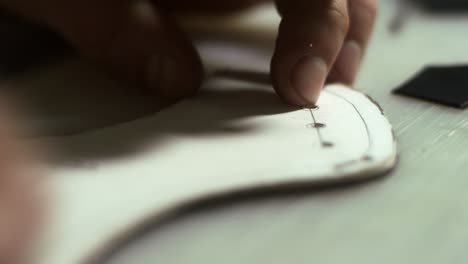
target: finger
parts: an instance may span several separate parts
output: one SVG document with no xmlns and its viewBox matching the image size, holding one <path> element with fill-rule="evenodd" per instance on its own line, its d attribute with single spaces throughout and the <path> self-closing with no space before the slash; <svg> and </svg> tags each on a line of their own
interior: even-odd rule
<svg viewBox="0 0 468 264">
<path fill-rule="evenodd" d="M 329 76 L 329 81 L 334 82 L 339 82 L 351 85 L 354 82 L 360 67 L 363 56 L 373 30 L 374 25 L 377 12 L 377 7 L 376 0 L 348 0 L 350 19 L 350 29 L 340 54 Z"/>
<path fill-rule="evenodd" d="M 0 222 L 0 232 L 2 235 L 0 238 L 0 263 L 22 263 L 27 257 L 41 225 L 43 215 L 42 208 L 43 204 L 41 185 L 39 175 L 20 167 L 31 166 L 28 162 L 18 160 L 16 164 L 8 164 L 9 167 L 0 169 L 1 184 L 0 189 L 1 190 L 0 213 L 1 217 Z"/>
<path fill-rule="evenodd" d="M 13 121 L 11 111 L 6 110 L 6 106 L 2 100 L 0 103 L 0 217 L 0 263 L 24 263 L 41 221 L 41 190 L 40 186 L 41 182 L 40 171 L 35 169 L 30 150 L 18 138 L 19 132 Z"/>
<path fill-rule="evenodd" d="M 346 0 L 323 0 L 319 1 L 301 0 L 294 1 L 284 0 L 277 0 L 278 11 L 282 17 L 274 56 L 272 60 L 271 71 L 275 89 L 287 102 L 297 105 L 314 105 L 317 101 L 327 76 L 341 48 L 349 27 L 349 20 Z"/>
<path fill-rule="evenodd" d="M 113 73 L 116 77 L 124 79 L 165 97 L 176 98 L 192 95 L 199 87 L 203 76 L 201 61 L 194 47 L 179 27 L 168 17 L 163 14 L 148 0 L 122 1 L 103 0 L 97 1 L 90 0 L 80 1 L 66 1 L 46 0 L 53 1 L 56 5 L 50 5 L 49 9 L 44 18 L 48 24 L 60 32 L 87 58 Z"/>
</svg>

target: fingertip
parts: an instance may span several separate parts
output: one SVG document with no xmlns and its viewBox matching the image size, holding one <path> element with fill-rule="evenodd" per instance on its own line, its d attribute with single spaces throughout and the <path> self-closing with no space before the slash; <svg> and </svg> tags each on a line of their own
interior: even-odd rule
<svg viewBox="0 0 468 264">
<path fill-rule="evenodd" d="M 377 12 L 377 4 L 375 0 L 349 0 L 350 27 L 345 41 L 329 77 L 329 81 L 343 83 L 347 85 L 352 85 L 355 81 L 359 71 L 365 51 L 368 45 L 373 29 Z"/>
<path fill-rule="evenodd" d="M 290 78 L 291 88 L 295 90 L 301 98 L 303 98 L 307 105 L 315 105 L 319 98 L 321 92 L 325 83 L 326 78 L 327 74 L 327 66 L 324 60 L 318 57 L 315 57 L 311 55 L 307 55 L 301 58 L 300 58 L 296 65 L 292 69 Z"/>
<path fill-rule="evenodd" d="M 297 90 L 292 88 L 290 79 L 289 74 L 287 74 L 282 66 L 284 66 L 281 59 L 276 58 L 279 56 L 274 56 L 271 63 L 271 75 L 273 86 L 275 90 L 278 95 L 285 103 L 289 105 L 302 107 L 306 106 L 310 104 L 310 102 L 308 102 L 299 94 Z"/>
<path fill-rule="evenodd" d="M 361 63 L 363 52 L 362 48 L 360 46 L 356 41 L 351 40 L 345 42 L 341 51 L 331 72 L 329 77 L 329 81 L 344 83 L 344 84 L 351 85 L 353 84 L 357 76 Z"/>
</svg>

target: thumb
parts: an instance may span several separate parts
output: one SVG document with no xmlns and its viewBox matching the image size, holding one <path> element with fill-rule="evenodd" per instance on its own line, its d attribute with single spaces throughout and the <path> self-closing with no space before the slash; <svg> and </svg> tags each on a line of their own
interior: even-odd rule
<svg viewBox="0 0 468 264">
<path fill-rule="evenodd" d="M 91 0 L 73 1 L 51 0 L 41 0 L 40 20 L 59 32 L 88 59 L 98 64 L 115 76 L 130 82 L 163 97 L 178 98 L 193 94 L 199 88 L 203 75 L 202 64 L 196 51 L 188 38 L 176 24 L 148 0 L 124 1 L 103 0 L 97 1 Z M 27 0 L 18 0 L 14 9 L 31 8 Z M 37 11 L 32 10 L 28 12 L 19 11 L 29 17 L 37 17 Z M 24 6 L 20 2 L 25 2 Z"/>
</svg>

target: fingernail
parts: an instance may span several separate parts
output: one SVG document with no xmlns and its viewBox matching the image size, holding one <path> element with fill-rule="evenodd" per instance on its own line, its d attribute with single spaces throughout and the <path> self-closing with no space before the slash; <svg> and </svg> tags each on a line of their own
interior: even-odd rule
<svg viewBox="0 0 468 264">
<path fill-rule="evenodd" d="M 292 72 L 290 81 L 292 86 L 299 94 L 304 99 L 310 104 L 314 104 L 317 102 L 326 80 L 327 72 L 327 66 L 324 60 L 320 58 L 307 55 L 299 60 Z"/>
<path fill-rule="evenodd" d="M 167 56 L 159 54 L 154 54 L 150 59 L 148 63 L 147 70 L 147 84 L 151 90 L 164 96 L 174 97 L 173 93 L 177 90 L 174 86 L 177 84 L 177 80 L 175 77 L 178 75 L 177 70 L 177 65 L 175 60 L 171 59 Z"/>
<path fill-rule="evenodd" d="M 339 80 L 348 84 L 352 84 L 356 78 L 361 62 L 362 54 L 362 50 L 357 42 L 353 41 L 347 41 L 344 45 L 340 54 L 335 64 L 335 72 L 341 80 Z"/>
</svg>

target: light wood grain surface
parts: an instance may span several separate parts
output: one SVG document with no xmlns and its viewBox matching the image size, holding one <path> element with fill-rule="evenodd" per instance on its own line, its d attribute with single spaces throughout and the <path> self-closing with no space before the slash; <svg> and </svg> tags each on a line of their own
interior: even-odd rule
<svg viewBox="0 0 468 264">
<path fill-rule="evenodd" d="M 129 249 L 125 256 L 139 263 L 328 263 L 468 263 L 468 254 L 466 247 L 468 240 L 468 112 L 448 108 L 411 99 L 391 95 L 391 90 L 428 64 L 468 63 L 468 17 L 427 15 L 417 12 L 407 22 L 402 32 L 397 35 L 390 34 L 388 28 L 395 11 L 394 1 L 380 1 L 381 12 L 375 36 L 356 87 L 374 97 L 382 105 L 394 127 L 398 139 L 401 158 L 400 166 L 390 177 L 378 182 L 360 186 L 317 193 L 313 192 L 280 197 L 272 197 L 229 204 L 216 208 L 204 208 L 185 215 L 153 231 L 146 240 Z M 259 23 L 259 27 L 273 28 L 274 24 L 269 19 L 268 12 L 263 12 Z"/>
</svg>

